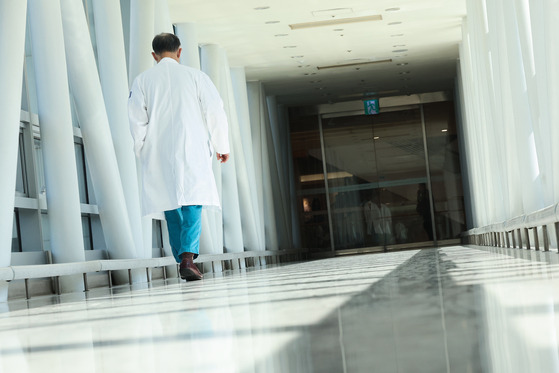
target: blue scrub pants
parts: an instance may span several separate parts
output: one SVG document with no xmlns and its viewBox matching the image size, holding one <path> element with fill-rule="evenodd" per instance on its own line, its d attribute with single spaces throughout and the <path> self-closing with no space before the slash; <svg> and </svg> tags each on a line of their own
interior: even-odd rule
<svg viewBox="0 0 559 373">
<path fill-rule="evenodd" d="M 165 216 L 167 223 L 169 234 L 170 243 L 172 251 L 177 263 L 181 263 L 181 254 L 186 252 L 194 254 L 194 258 L 198 258 L 201 227 L 201 219 L 202 205 L 193 205 L 191 206 L 183 206 L 174 210 L 165 211 Z"/>
</svg>

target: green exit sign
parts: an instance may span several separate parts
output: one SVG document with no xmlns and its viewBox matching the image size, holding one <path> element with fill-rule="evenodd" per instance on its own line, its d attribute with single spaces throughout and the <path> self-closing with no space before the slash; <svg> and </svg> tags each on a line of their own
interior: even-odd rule
<svg viewBox="0 0 559 373">
<path fill-rule="evenodd" d="M 368 100 L 364 101 L 364 104 L 365 114 L 370 115 L 380 114 L 379 113 L 379 100 L 377 99 L 370 99 L 372 100 Z"/>
</svg>

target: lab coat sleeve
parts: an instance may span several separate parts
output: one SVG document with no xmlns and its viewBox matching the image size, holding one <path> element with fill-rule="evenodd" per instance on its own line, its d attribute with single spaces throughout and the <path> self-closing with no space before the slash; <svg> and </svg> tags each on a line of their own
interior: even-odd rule
<svg viewBox="0 0 559 373">
<path fill-rule="evenodd" d="M 216 152 L 222 154 L 229 154 L 230 152 L 228 133 L 228 128 L 227 117 L 223 107 L 223 102 L 215 86 L 211 80 L 207 75 L 202 74 L 198 85 L 198 94 L 202 111 L 204 116 L 210 139 L 213 147 Z"/>
<path fill-rule="evenodd" d="M 140 87 L 137 79 L 134 79 L 130 93 L 128 103 L 128 110 L 130 130 L 134 141 L 134 151 L 137 157 L 140 157 L 140 153 L 144 143 L 147 131 L 147 128 L 149 121 L 144 95 Z"/>
</svg>

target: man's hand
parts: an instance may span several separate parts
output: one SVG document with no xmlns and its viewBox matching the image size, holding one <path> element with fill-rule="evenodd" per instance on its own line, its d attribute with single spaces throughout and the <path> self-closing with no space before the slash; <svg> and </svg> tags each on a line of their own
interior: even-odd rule
<svg viewBox="0 0 559 373">
<path fill-rule="evenodd" d="M 215 153 L 217 154 L 217 159 L 222 163 L 226 163 L 229 158 L 229 154 L 225 154 Z"/>
</svg>

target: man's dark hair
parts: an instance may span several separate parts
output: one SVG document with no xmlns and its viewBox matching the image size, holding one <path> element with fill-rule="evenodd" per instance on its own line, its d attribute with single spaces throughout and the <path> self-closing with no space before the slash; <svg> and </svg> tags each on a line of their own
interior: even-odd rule
<svg viewBox="0 0 559 373">
<path fill-rule="evenodd" d="M 176 52 L 179 48 L 181 44 L 179 39 L 176 35 L 169 33 L 162 33 L 155 36 L 152 42 L 152 48 L 156 55 L 160 55 L 165 52 Z"/>
</svg>

